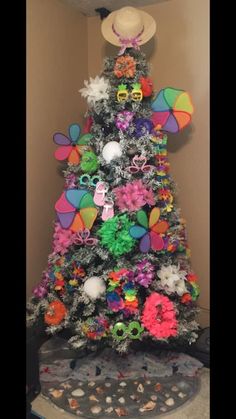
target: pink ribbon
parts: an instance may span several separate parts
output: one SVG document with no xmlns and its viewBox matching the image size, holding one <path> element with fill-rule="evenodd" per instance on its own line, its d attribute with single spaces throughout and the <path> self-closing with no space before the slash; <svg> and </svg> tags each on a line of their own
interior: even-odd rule
<svg viewBox="0 0 236 419">
<path fill-rule="evenodd" d="M 132 159 L 133 165 L 134 166 L 130 166 L 126 169 L 130 172 L 128 173 L 136 173 L 141 171 L 144 173 L 148 172 L 154 168 L 154 166 L 148 165 L 146 165 L 147 160 L 146 157 L 142 156 L 137 156 L 137 155 Z"/>
<path fill-rule="evenodd" d="M 139 34 L 135 37 L 131 38 L 122 38 L 122 34 L 121 36 L 115 29 L 113 23 L 112 28 L 113 32 L 119 39 L 120 44 L 121 42 L 121 48 L 119 52 L 118 51 L 118 56 L 122 55 L 128 47 L 130 43 L 134 49 L 139 50 L 140 48 L 138 44 L 138 43 L 142 41 L 142 40 L 140 37 L 141 35 L 144 31 L 144 26 L 142 29 Z"/>
<path fill-rule="evenodd" d="M 77 237 L 74 242 L 75 244 L 79 245 L 83 245 L 92 246 L 96 244 L 97 244 L 98 240 L 95 238 L 90 237 L 90 230 L 86 228 L 87 229 L 81 230 L 80 229 L 77 233 Z"/>
</svg>

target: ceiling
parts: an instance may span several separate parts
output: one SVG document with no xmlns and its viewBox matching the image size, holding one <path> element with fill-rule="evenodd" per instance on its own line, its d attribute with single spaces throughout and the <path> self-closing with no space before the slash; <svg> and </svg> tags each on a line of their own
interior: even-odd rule
<svg viewBox="0 0 236 419">
<path fill-rule="evenodd" d="M 141 7 L 144 6 L 153 4 L 162 3 L 171 0 L 60 0 L 76 8 L 83 14 L 87 16 L 94 16 L 98 15 L 95 9 L 104 7 L 110 11 L 117 10 L 125 6 Z"/>
</svg>

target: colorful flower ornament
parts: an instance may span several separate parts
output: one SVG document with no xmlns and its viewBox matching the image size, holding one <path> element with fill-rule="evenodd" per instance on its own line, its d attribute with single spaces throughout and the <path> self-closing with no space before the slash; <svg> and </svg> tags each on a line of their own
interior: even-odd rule
<svg viewBox="0 0 236 419">
<path fill-rule="evenodd" d="M 82 330 L 86 337 L 92 340 L 99 340 L 107 335 L 107 334 L 109 330 L 109 325 L 108 320 L 100 316 L 98 316 L 94 318 L 93 317 L 89 318 L 84 322 L 82 326 Z"/>
<path fill-rule="evenodd" d="M 151 107 L 153 111 L 152 120 L 156 130 L 158 131 L 162 130 L 167 132 L 176 133 L 188 125 L 191 121 L 191 116 L 193 112 L 193 106 L 189 94 L 183 90 L 171 88 L 166 88 L 161 90 L 153 101 Z"/>
<path fill-rule="evenodd" d="M 68 137 L 61 133 L 54 134 L 53 139 L 56 144 L 60 146 L 55 153 L 55 158 L 60 161 L 68 159 L 68 162 L 74 165 L 78 165 L 80 163 L 81 155 L 86 151 L 90 149 L 88 145 L 89 140 L 92 138 L 92 135 L 88 133 L 80 136 L 81 129 L 78 124 L 73 124 L 69 126 L 69 137 Z"/>
<path fill-rule="evenodd" d="M 157 339 L 165 339 L 177 335 L 177 329 L 178 323 L 176 319 L 176 316 L 173 303 L 169 298 L 156 292 L 155 292 L 148 296 L 145 302 L 141 320 L 142 320 L 142 324 L 149 332 L 152 335 Z"/>
<path fill-rule="evenodd" d="M 140 225 L 135 225 L 130 227 L 129 232 L 132 238 L 137 239 L 141 239 L 139 246 L 141 253 L 147 253 L 151 249 L 155 251 L 161 251 L 164 247 L 164 241 L 161 235 L 162 235 L 168 230 L 169 226 L 168 222 L 164 220 L 159 221 L 160 214 L 160 210 L 158 207 L 154 207 L 151 211 L 149 218 L 149 221 L 145 211 L 140 209 L 137 213 L 137 219 Z"/>
<path fill-rule="evenodd" d="M 65 306 L 61 301 L 57 300 L 54 301 L 50 303 L 44 316 L 44 320 L 46 324 L 51 325 L 56 325 L 60 324 L 65 317 L 67 313 L 67 310 Z"/>
<path fill-rule="evenodd" d="M 114 192 L 116 198 L 115 202 L 121 211 L 126 211 L 124 210 L 133 211 L 137 211 L 142 207 L 147 204 L 151 206 L 155 204 L 154 196 L 152 190 L 147 188 L 147 186 L 139 179 L 122 186 L 117 187 L 113 189 L 113 194 Z"/>
<path fill-rule="evenodd" d="M 55 205 L 55 209 L 60 223 L 62 228 L 66 229 L 70 228 L 73 232 L 77 232 L 86 228 L 90 231 L 97 217 L 98 212 L 93 201 L 93 197 L 89 191 L 85 189 L 69 189 L 63 193 Z"/>
<path fill-rule="evenodd" d="M 115 124 L 118 129 L 122 131 L 126 131 L 129 126 L 134 116 L 134 112 L 128 111 L 123 111 L 118 113 L 115 119 Z"/>
<path fill-rule="evenodd" d="M 153 122 L 150 120 L 146 118 L 139 118 L 135 120 L 135 132 L 137 137 L 139 138 L 145 135 L 149 135 L 153 129 L 154 127 Z"/>
<path fill-rule="evenodd" d="M 135 241 L 129 233 L 129 229 L 133 226 L 133 222 L 130 221 L 126 214 L 122 215 L 117 215 L 112 218 L 110 218 L 103 223 L 102 227 L 98 230 L 97 234 L 101 237 L 101 244 L 109 250 L 111 254 L 115 257 L 119 257 L 131 251 L 135 245 Z"/>
<path fill-rule="evenodd" d="M 135 74 L 136 70 L 136 62 L 133 57 L 129 56 L 130 55 L 127 55 L 117 58 L 114 68 L 114 73 L 117 78 L 125 77 L 128 78 L 133 78 Z"/>
<path fill-rule="evenodd" d="M 137 291 L 134 282 L 132 282 L 132 272 L 125 269 L 121 269 L 118 271 L 110 272 L 109 277 L 107 291 L 107 301 L 109 309 L 114 312 L 123 311 L 124 316 L 128 317 L 137 313 L 138 311 L 138 304 Z"/>
</svg>

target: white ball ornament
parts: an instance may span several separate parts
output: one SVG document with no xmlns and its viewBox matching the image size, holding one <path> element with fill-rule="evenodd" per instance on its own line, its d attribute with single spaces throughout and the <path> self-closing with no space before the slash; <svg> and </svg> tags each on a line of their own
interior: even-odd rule
<svg viewBox="0 0 236 419">
<path fill-rule="evenodd" d="M 91 300 L 95 300 L 99 298 L 104 294 L 106 290 L 106 286 L 104 281 L 101 278 L 97 277 L 93 276 L 95 277 L 91 277 L 85 281 L 84 286 L 84 291 Z"/>
<path fill-rule="evenodd" d="M 104 159 L 107 163 L 110 163 L 112 159 L 113 160 L 122 156 L 122 151 L 121 147 L 119 143 L 115 141 L 110 141 L 112 142 L 108 142 L 104 147 L 102 151 L 102 155 Z"/>
</svg>

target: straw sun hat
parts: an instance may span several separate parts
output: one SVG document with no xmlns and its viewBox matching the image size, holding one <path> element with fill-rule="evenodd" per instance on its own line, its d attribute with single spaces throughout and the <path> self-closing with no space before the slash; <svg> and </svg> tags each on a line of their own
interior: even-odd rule
<svg viewBox="0 0 236 419">
<path fill-rule="evenodd" d="M 110 43 L 117 46 L 121 46 L 123 50 L 131 47 L 138 48 L 139 45 L 142 45 L 149 41 L 156 32 L 156 23 L 152 16 L 145 12 L 141 10 L 131 7 L 124 7 L 120 9 L 109 14 L 103 21 L 101 27 L 102 34 L 105 39 Z"/>
</svg>

